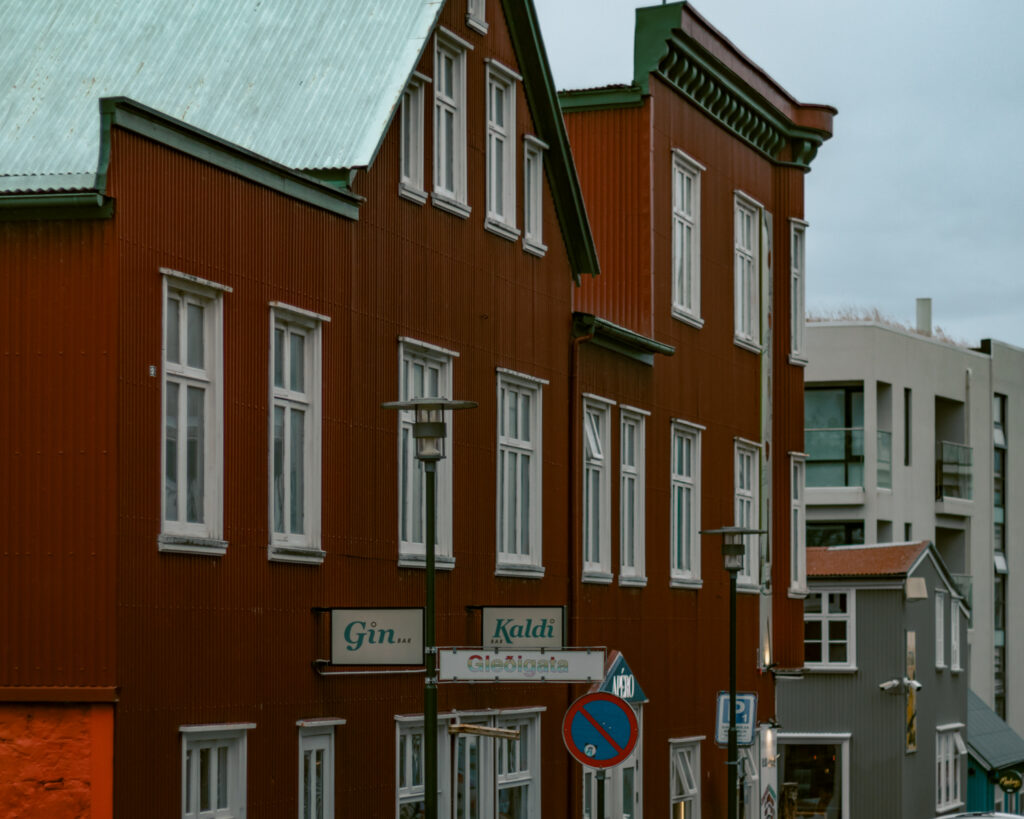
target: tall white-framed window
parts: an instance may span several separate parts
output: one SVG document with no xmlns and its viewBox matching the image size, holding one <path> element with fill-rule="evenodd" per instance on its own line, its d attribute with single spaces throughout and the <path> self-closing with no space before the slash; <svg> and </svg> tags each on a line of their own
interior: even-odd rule
<svg viewBox="0 0 1024 819">
<path fill-rule="evenodd" d="M 741 439 L 735 439 L 735 525 L 744 528 L 755 529 L 759 528 L 760 514 L 760 445 Z M 737 583 L 749 587 L 758 585 L 760 580 L 760 535 L 749 535 L 744 538 L 745 548 L 743 569 L 738 573 Z"/>
<path fill-rule="evenodd" d="M 936 807 L 939 812 L 963 805 L 962 782 L 964 769 L 963 760 L 967 753 L 967 748 L 959 729 L 964 727 L 962 723 L 936 726 Z"/>
<path fill-rule="evenodd" d="M 408 718 L 396 718 L 396 762 L 395 766 L 396 782 L 396 819 L 415 819 L 425 816 L 425 732 L 422 717 Z M 449 743 L 441 739 L 446 719 L 438 718 L 438 736 L 435 740 L 438 748 L 437 761 L 438 806 L 448 807 L 450 803 L 450 768 Z"/>
<path fill-rule="evenodd" d="M 700 299 L 701 271 L 700 258 L 700 187 L 701 175 L 705 167 L 677 149 L 673 149 L 672 179 L 672 312 L 674 316 L 689 323 L 702 326 Z"/>
<path fill-rule="evenodd" d="M 335 727 L 346 722 L 340 719 L 299 720 L 298 757 L 298 816 L 302 819 L 334 819 L 335 744 L 334 739 Z"/>
<path fill-rule="evenodd" d="M 163 369 L 162 526 L 158 544 L 161 550 L 216 555 L 224 553 L 227 545 L 223 538 L 223 488 L 224 474 L 223 451 L 223 294 L 231 291 L 230 287 L 161 267 L 163 279 Z"/>
<path fill-rule="evenodd" d="M 671 517 L 670 535 L 671 553 L 670 581 L 673 586 L 688 587 L 701 587 L 700 511 L 701 497 L 701 434 L 703 427 L 678 420 L 672 422 L 670 467 Z"/>
<path fill-rule="evenodd" d="M 181 810 L 182 819 L 218 819 L 222 817 L 240 817 L 246 814 L 246 743 L 247 731 L 255 727 L 255 723 L 240 724 L 180 726 L 182 759 Z"/>
<path fill-rule="evenodd" d="M 945 645 L 945 620 L 948 596 L 945 591 L 939 590 L 935 590 L 935 664 L 937 668 L 946 668 Z"/>
<path fill-rule="evenodd" d="M 700 742 L 704 737 L 670 740 L 670 810 L 672 819 L 700 819 L 701 811 L 701 779 Z"/>
<path fill-rule="evenodd" d="M 950 601 L 950 667 L 952 672 L 958 672 L 962 670 L 960 646 L 960 600 L 953 594 Z"/>
<path fill-rule="evenodd" d="M 324 556 L 320 538 L 322 453 L 322 324 L 330 320 L 325 316 L 273 301 L 270 306 L 270 332 L 271 342 L 269 356 L 270 407 L 269 420 L 269 509 L 270 531 L 269 558 L 276 560 L 320 563 Z"/>
<path fill-rule="evenodd" d="M 623 405 L 620 409 L 620 508 L 619 512 L 620 530 L 620 571 L 619 582 L 623 585 L 641 585 L 646 583 L 645 568 L 645 499 L 646 495 L 645 430 L 647 411 Z"/>
<path fill-rule="evenodd" d="M 422 462 L 415 457 L 415 441 L 413 437 L 414 412 L 399 411 L 398 471 L 399 481 L 399 565 L 417 567 L 425 566 L 426 515 L 425 498 L 425 474 Z M 405 401 L 423 397 L 452 397 L 452 363 L 459 353 L 438 346 L 403 337 L 399 341 L 399 400 Z M 436 536 L 435 557 L 438 568 L 450 568 L 454 563 L 452 544 L 452 458 L 443 458 L 436 463 Z M 451 413 L 446 413 L 449 426 L 449 440 L 451 436 Z"/>
<path fill-rule="evenodd" d="M 610 422 L 612 402 L 597 396 L 585 395 L 583 405 L 583 501 L 582 505 L 583 561 L 583 580 L 593 582 L 610 582 L 612 578 L 610 559 Z"/>
<path fill-rule="evenodd" d="M 486 0 L 468 0 L 467 4 L 466 25 L 478 33 L 484 35 L 488 32 L 488 24 L 486 20 Z"/>
<path fill-rule="evenodd" d="M 425 84 L 430 83 L 429 77 L 414 71 L 402 96 L 400 112 L 400 172 L 399 195 L 421 204 L 427 200 L 427 194 L 425 189 L 424 156 L 425 143 L 424 134 Z"/>
<path fill-rule="evenodd" d="M 465 218 L 470 214 L 467 195 L 466 90 L 466 75 L 467 53 L 473 46 L 442 26 L 435 37 L 434 106 L 434 132 L 433 205 Z"/>
<path fill-rule="evenodd" d="M 804 601 L 804 640 L 805 666 L 815 668 L 839 668 L 848 669 L 856 667 L 855 622 L 855 594 L 853 590 L 815 590 L 808 594 Z"/>
<path fill-rule="evenodd" d="M 524 225 L 523 246 L 526 251 L 541 256 L 546 253 L 547 247 L 543 242 L 543 190 L 544 181 L 543 162 L 544 152 L 549 148 L 546 143 L 531 135 L 524 135 L 524 193 L 523 197 L 524 207 Z"/>
<path fill-rule="evenodd" d="M 499 368 L 497 378 L 498 419 L 496 530 L 497 554 L 497 569 L 499 573 L 527 574 L 534 576 L 543 574 L 542 551 L 542 389 L 548 382 L 542 379 Z"/>
<path fill-rule="evenodd" d="M 762 252 L 762 234 L 763 208 L 758 202 L 737 191 L 734 198 L 734 277 L 735 339 L 741 346 L 760 351 L 761 336 L 760 317 L 760 272 Z"/>
<path fill-rule="evenodd" d="M 516 225 L 516 114 L 517 82 L 521 81 L 521 76 L 494 60 L 486 59 L 487 148 L 487 172 L 486 179 L 487 201 L 486 228 L 514 241 L 519 235 Z"/>
<path fill-rule="evenodd" d="M 807 356 L 805 346 L 806 282 L 806 233 L 807 223 L 797 219 L 790 219 L 791 245 L 791 269 L 790 282 L 791 286 L 790 359 L 796 363 L 805 363 Z"/>
<path fill-rule="evenodd" d="M 806 453 L 790 453 L 790 483 L 791 503 L 790 536 L 790 593 L 803 594 L 807 592 L 806 570 Z"/>
<path fill-rule="evenodd" d="M 540 815 L 540 768 L 539 713 L 517 714 L 513 712 L 506 716 L 498 716 L 496 727 L 519 730 L 519 739 L 493 739 L 494 768 L 497 790 L 497 811 L 494 815 L 511 819 L 526 819 Z"/>
</svg>

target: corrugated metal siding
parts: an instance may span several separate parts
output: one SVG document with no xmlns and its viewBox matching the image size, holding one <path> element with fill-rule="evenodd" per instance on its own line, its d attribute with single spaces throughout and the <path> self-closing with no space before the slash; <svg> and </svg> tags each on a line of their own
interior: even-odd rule
<svg viewBox="0 0 1024 819">
<path fill-rule="evenodd" d="M 115 682 L 114 608 L 116 539 L 114 493 L 118 442 L 115 411 L 117 339 L 114 330 L 116 272 L 109 221 L 0 222 L 0 382 L 4 385 L 0 414 L 0 492 L 5 500 L 0 565 L 0 686 L 113 686 Z"/>
</svg>

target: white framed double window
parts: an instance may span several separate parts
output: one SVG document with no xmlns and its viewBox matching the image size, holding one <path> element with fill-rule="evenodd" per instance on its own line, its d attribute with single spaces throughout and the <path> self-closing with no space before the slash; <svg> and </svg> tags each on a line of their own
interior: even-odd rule
<svg viewBox="0 0 1024 819">
<path fill-rule="evenodd" d="M 400 410 L 398 451 L 399 565 L 423 568 L 425 564 L 426 518 L 425 475 L 423 463 L 415 457 L 416 445 L 413 435 L 414 412 Z M 399 401 L 428 397 L 450 398 L 452 394 L 452 363 L 459 353 L 435 345 L 402 336 L 399 340 Z M 452 458 L 443 458 L 436 463 L 436 534 L 435 557 L 438 568 L 450 568 L 454 563 L 452 544 Z M 451 413 L 446 414 L 451 439 Z"/>
<path fill-rule="evenodd" d="M 223 554 L 227 545 L 222 539 L 224 466 L 223 459 L 223 294 L 232 291 L 228 287 L 162 267 L 163 283 L 163 367 L 162 528 L 158 543 L 161 550 L 189 552 L 214 555 Z"/>
<path fill-rule="evenodd" d="M 934 595 L 935 599 L 935 662 L 936 668 L 946 668 L 945 643 L 945 620 L 948 596 L 946 592 L 942 590 L 936 590 Z"/>
<path fill-rule="evenodd" d="M 855 594 L 853 590 L 816 590 L 808 594 L 804 601 L 804 642 L 805 666 L 812 668 L 828 668 L 851 669 L 856 667 L 855 640 Z"/>
<path fill-rule="evenodd" d="M 516 224 L 516 112 L 517 82 L 521 81 L 521 76 L 494 60 L 486 59 L 487 148 L 486 152 L 487 172 L 486 178 L 487 208 L 485 228 L 512 240 L 518 239 L 519 233 Z"/>
<path fill-rule="evenodd" d="M 328 317 L 273 301 L 270 306 L 270 393 L 269 446 L 270 456 L 269 515 L 271 532 L 269 553 L 270 559 L 303 562 L 320 562 L 324 559 L 320 538 L 322 453 L 322 325 Z"/>
<path fill-rule="evenodd" d="M 674 819 L 701 819 L 701 792 L 700 788 L 701 778 L 700 745 L 701 738 L 670 740 L 670 816 Z"/>
<path fill-rule="evenodd" d="M 677 149 L 673 149 L 672 168 L 672 312 L 675 317 L 697 326 L 702 326 L 700 298 L 701 273 L 700 256 L 700 225 L 701 175 L 705 167 Z"/>
<path fill-rule="evenodd" d="M 950 669 L 954 672 L 958 672 L 962 670 L 960 635 L 960 600 L 953 594 L 950 601 Z"/>
<path fill-rule="evenodd" d="M 545 380 L 499 368 L 497 378 L 498 417 L 496 527 L 498 573 L 526 573 L 532 575 L 542 574 L 542 390 Z"/>
<path fill-rule="evenodd" d="M 735 483 L 735 526 L 758 530 L 760 519 L 760 445 L 741 439 L 736 439 L 734 467 Z M 758 585 L 760 581 L 760 535 L 746 535 L 744 539 L 745 548 L 743 569 L 738 573 L 737 583 L 749 587 Z"/>
<path fill-rule="evenodd" d="M 806 233 L 807 223 L 797 219 L 790 219 L 790 281 L 791 287 L 790 360 L 795 363 L 806 363 L 807 357 L 805 345 L 806 283 Z"/>
<path fill-rule="evenodd" d="M 737 343 L 749 349 L 760 351 L 761 337 L 761 301 L 760 297 L 762 257 L 766 240 L 764 225 L 764 210 L 758 202 L 737 191 L 734 198 L 734 304 L 735 316 L 734 337 Z"/>
<path fill-rule="evenodd" d="M 645 439 L 647 411 L 623 405 L 620 410 L 620 429 L 619 528 L 620 568 L 619 583 L 625 585 L 641 585 L 646 583 L 645 568 L 645 509 L 646 487 Z"/>
<path fill-rule="evenodd" d="M 960 731 L 964 724 L 957 723 L 945 726 L 937 726 L 936 741 L 936 807 L 938 811 L 950 810 L 963 804 L 962 780 L 965 767 L 963 761 L 967 753 L 967 748 Z"/>
<path fill-rule="evenodd" d="M 299 720 L 298 761 L 298 816 L 302 819 L 334 819 L 335 774 L 335 727 L 346 722 L 340 719 Z"/>
<path fill-rule="evenodd" d="M 254 723 L 239 724 L 183 726 L 179 729 L 181 736 L 182 808 L 181 813 L 182 819 L 228 819 L 246 816 L 246 743 L 247 731 L 255 727 Z"/>
<path fill-rule="evenodd" d="M 426 201 L 424 165 L 424 133 L 425 85 L 430 82 L 429 78 L 418 72 L 413 72 L 401 99 L 400 118 L 400 172 L 399 195 L 421 204 Z"/>
<path fill-rule="evenodd" d="M 594 582 L 610 582 L 612 578 L 610 558 L 610 484 L 611 476 L 610 427 L 612 402 L 597 396 L 585 395 L 583 405 L 583 493 L 582 502 L 583 580 Z"/>
<path fill-rule="evenodd" d="M 524 166 L 523 181 L 524 225 L 523 246 L 525 250 L 540 257 L 546 253 L 547 247 L 543 242 L 543 211 L 544 177 L 543 162 L 544 152 L 549 148 L 546 143 L 531 135 L 524 135 Z"/>
<path fill-rule="evenodd" d="M 432 201 L 434 205 L 464 218 L 469 216 L 467 185 L 466 96 L 466 76 L 467 52 L 473 48 L 470 44 L 445 28 L 439 28 L 435 37 L 434 106 L 433 175 L 433 192 Z"/>
<path fill-rule="evenodd" d="M 671 472 L 670 481 L 671 501 L 670 505 L 671 513 L 670 540 L 671 548 L 670 581 L 672 585 L 684 587 L 699 587 L 701 583 L 701 551 L 699 534 L 700 524 L 701 478 L 701 434 L 703 427 L 678 420 L 672 422 L 671 441 Z"/>
<path fill-rule="evenodd" d="M 799 595 L 807 593 L 806 572 L 806 455 L 802 453 L 790 453 L 790 484 L 791 504 L 790 527 L 790 592 Z"/>
</svg>

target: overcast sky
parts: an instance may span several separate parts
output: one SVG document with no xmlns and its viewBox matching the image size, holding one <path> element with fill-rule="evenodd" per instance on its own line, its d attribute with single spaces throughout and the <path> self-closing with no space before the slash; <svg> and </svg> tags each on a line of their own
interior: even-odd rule
<svg viewBox="0 0 1024 819">
<path fill-rule="evenodd" d="M 693 8 L 801 102 L 830 104 L 838 109 L 833 138 L 823 145 L 806 180 L 806 217 L 808 221 L 808 310 L 813 313 L 849 308 L 876 308 L 895 320 L 914 324 L 916 297 L 933 298 L 933 322 L 956 339 L 974 346 L 986 336 L 1024 347 L 1024 95 L 1024 0 L 978 0 L 959 4 L 944 0 L 695 0 Z M 633 0 L 535 0 L 557 88 L 580 88 L 631 82 L 635 7 L 652 3 Z"/>
</svg>

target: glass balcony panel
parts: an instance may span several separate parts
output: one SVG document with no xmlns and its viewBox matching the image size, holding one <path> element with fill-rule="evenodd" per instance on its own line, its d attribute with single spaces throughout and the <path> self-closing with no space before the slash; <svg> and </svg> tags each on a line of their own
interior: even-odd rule
<svg viewBox="0 0 1024 819">
<path fill-rule="evenodd" d="M 945 441 L 936 441 L 936 498 L 940 500 L 944 498 L 972 499 L 972 448 L 962 444 Z"/>
</svg>

